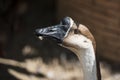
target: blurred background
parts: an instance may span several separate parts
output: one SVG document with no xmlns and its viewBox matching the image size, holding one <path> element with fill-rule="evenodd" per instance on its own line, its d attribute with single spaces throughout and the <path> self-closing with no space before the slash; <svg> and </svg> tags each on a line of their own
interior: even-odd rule
<svg viewBox="0 0 120 80">
<path fill-rule="evenodd" d="M 34 30 L 37 28 L 49 26 L 53 25 L 58 24 L 61 19 L 67 16 L 71 17 L 77 22 L 85 25 L 90 29 L 94 36 L 96 40 L 97 44 L 97 53 L 99 56 L 100 61 L 103 80 L 120 80 L 120 25 L 120 0 L 0 0 L 0 79 L 3 80 L 78 80 L 82 78 L 82 73 L 79 62 L 75 54 L 74 54 L 70 51 L 59 46 L 55 43 L 53 41 L 47 40 L 40 41 L 34 34 Z"/>
</svg>

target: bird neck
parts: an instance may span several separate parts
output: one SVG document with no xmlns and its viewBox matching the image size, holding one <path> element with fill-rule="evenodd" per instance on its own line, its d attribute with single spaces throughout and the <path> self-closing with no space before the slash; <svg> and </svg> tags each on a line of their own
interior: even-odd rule
<svg viewBox="0 0 120 80">
<path fill-rule="evenodd" d="M 83 74 L 84 76 L 84 80 L 98 80 L 97 76 L 97 72 L 96 67 L 97 69 L 96 64 L 96 59 L 94 50 L 92 44 L 90 47 L 86 49 L 82 49 L 81 51 L 81 49 L 77 51 L 76 50 L 76 55 L 77 55 L 82 65 Z"/>
</svg>

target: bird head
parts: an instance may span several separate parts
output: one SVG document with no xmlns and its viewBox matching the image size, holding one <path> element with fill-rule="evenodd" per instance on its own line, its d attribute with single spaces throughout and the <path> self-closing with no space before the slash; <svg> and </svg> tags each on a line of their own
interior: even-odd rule
<svg viewBox="0 0 120 80">
<path fill-rule="evenodd" d="M 82 25 L 83 24 L 76 25 L 76 24 L 73 19 L 69 17 L 66 17 L 59 22 L 61 23 L 57 25 L 51 26 L 44 28 L 36 29 L 35 32 L 36 36 L 39 36 L 37 37 L 42 36 L 44 38 L 51 38 L 59 44 L 67 48 L 73 50 L 74 48 L 74 50 L 78 49 L 82 48 L 80 49 L 85 49 L 89 47 L 90 47 L 91 43 L 94 47 L 95 49 L 96 45 L 95 47 L 95 42 L 94 38 L 91 33 L 86 26 Z"/>
</svg>

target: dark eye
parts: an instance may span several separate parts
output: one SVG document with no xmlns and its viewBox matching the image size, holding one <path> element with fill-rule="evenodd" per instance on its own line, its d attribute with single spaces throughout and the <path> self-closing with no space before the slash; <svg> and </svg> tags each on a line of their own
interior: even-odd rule
<svg viewBox="0 0 120 80">
<path fill-rule="evenodd" d="M 74 34 L 76 34 L 80 33 L 78 29 L 75 29 L 74 32 Z"/>
</svg>

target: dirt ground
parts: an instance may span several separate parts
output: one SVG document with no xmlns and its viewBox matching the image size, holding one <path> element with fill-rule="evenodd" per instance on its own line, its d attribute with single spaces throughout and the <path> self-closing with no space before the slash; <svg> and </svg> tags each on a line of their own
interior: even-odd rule
<svg viewBox="0 0 120 80">
<path fill-rule="evenodd" d="M 13 67 L 24 69 L 24 71 L 26 71 L 30 74 L 28 74 L 24 72 L 18 71 L 11 67 L 9 67 L 8 66 L 7 71 L 11 76 L 16 78 L 16 80 L 83 80 L 83 76 L 81 66 L 79 62 L 80 61 L 74 60 L 69 61 L 65 59 L 57 60 L 59 59 L 54 59 L 51 61 L 50 61 L 47 63 L 42 60 L 42 58 L 26 59 L 25 61 L 21 62 L 9 59 L 0 58 L 0 64 L 8 65 L 11 66 L 15 66 Z M 104 63 L 100 63 L 101 72 L 102 76 L 102 80 L 120 80 L 120 74 L 119 72 L 113 73 L 112 72 L 109 66 L 110 65 L 108 65 Z M 3 80 L 5 80 L 4 77 Z"/>
</svg>

